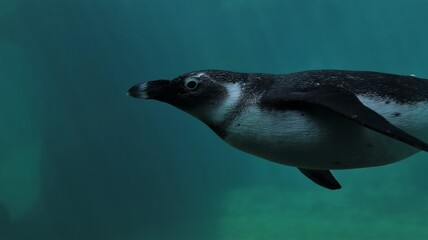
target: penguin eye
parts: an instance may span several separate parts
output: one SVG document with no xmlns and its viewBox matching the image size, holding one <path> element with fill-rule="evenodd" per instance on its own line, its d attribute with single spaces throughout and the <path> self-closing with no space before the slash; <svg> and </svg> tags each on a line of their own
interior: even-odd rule
<svg viewBox="0 0 428 240">
<path fill-rule="evenodd" d="M 189 78 L 185 80 L 185 87 L 188 89 L 192 90 L 196 89 L 197 85 L 198 87 L 198 83 L 195 79 L 191 78 Z"/>
</svg>

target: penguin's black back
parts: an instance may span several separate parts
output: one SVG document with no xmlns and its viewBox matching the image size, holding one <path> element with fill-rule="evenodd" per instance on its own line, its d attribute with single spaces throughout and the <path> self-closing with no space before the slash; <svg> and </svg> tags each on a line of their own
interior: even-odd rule
<svg viewBox="0 0 428 240">
<path fill-rule="evenodd" d="M 407 76 L 377 72 L 359 71 L 327 70 L 313 70 L 282 75 L 260 74 L 249 74 L 248 79 L 253 88 L 262 91 L 268 90 L 270 95 L 275 94 L 285 94 L 281 91 L 290 91 L 322 86 L 332 86 L 342 88 L 357 95 L 370 95 L 379 97 L 383 99 L 397 102 L 403 104 L 411 104 L 424 101 L 428 101 L 428 80 L 419 78 L 412 76 Z"/>
<path fill-rule="evenodd" d="M 413 76 L 407 76 L 375 72 L 355 71 L 340 71 L 329 70 L 325 71 L 311 71 L 299 73 L 294 77 L 297 81 L 307 78 L 320 83 L 342 87 L 355 94 L 375 95 L 383 98 L 387 98 L 395 101 L 399 103 L 414 103 L 428 100 L 428 81 L 425 79 L 417 78 Z"/>
</svg>

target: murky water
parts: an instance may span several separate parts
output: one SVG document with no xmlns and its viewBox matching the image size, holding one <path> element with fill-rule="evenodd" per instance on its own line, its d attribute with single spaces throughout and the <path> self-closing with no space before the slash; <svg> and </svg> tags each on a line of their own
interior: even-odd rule
<svg viewBox="0 0 428 240">
<path fill-rule="evenodd" d="M 240 152 L 228 146 L 199 121 L 165 104 L 151 101 L 137 101 L 126 96 L 127 89 L 136 83 L 154 79 L 168 79 L 184 72 L 202 69 L 220 69 L 249 72 L 284 73 L 312 69 L 337 69 L 370 70 L 428 77 L 428 32 L 426 28 L 427 1 L 418 0 L 409 1 L 291 0 L 286 1 L 238 0 L 198 1 L 78 0 L 0 0 L 0 240 L 68 240 L 247 239 L 428 239 L 427 153 L 421 153 L 398 163 L 384 167 L 334 172 L 344 188 L 338 191 L 325 190 L 309 181 L 295 169 L 266 161 Z"/>
</svg>

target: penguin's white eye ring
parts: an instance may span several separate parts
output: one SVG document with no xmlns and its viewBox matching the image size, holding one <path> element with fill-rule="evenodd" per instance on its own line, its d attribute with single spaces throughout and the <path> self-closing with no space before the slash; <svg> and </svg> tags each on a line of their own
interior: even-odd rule
<svg viewBox="0 0 428 240">
<path fill-rule="evenodd" d="M 192 90 L 196 89 L 198 85 L 198 81 L 192 78 L 189 78 L 185 80 L 185 84 L 184 84 L 187 89 Z"/>
</svg>

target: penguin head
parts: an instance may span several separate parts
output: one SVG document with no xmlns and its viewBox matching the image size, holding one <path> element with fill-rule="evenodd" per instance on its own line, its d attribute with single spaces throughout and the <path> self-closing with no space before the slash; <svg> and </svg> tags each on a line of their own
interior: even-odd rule
<svg viewBox="0 0 428 240">
<path fill-rule="evenodd" d="M 237 103 L 241 93 L 240 85 L 237 81 L 240 75 L 239 73 L 210 70 L 211 71 L 200 71 L 183 74 L 171 80 L 156 80 L 138 84 L 129 89 L 128 95 L 137 98 L 148 99 L 152 99 L 167 103 L 176 107 L 198 118 L 208 124 L 216 124 L 224 118 L 228 111 L 232 110 L 233 105 Z"/>
</svg>

